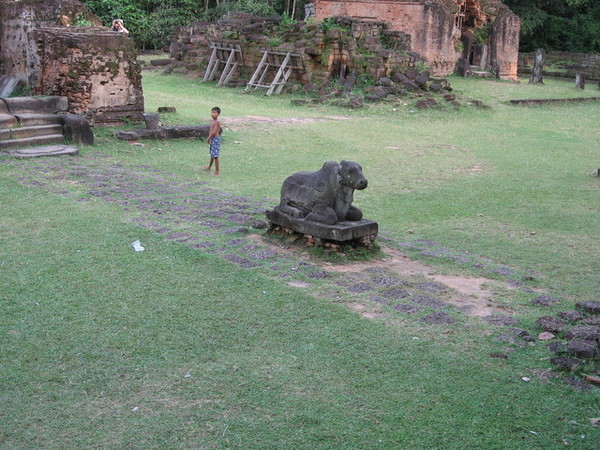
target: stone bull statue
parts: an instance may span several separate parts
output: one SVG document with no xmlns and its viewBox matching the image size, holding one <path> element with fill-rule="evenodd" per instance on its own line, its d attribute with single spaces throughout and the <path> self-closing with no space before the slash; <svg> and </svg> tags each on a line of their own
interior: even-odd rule
<svg viewBox="0 0 600 450">
<path fill-rule="evenodd" d="M 275 209 L 281 213 L 296 218 L 303 218 L 307 220 L 332 225 L 342 221 L 360 221 L 363 216 L 361 210 L 351 205 L 355 188 L 361 190 L 367 188 L 368 182 L 362 172 L 362 167 L 354 161 L 342 161 L 338 163 L 331 161 L 325 163 L 320 170 L 311 172 L 298 172 L 288 177 L 282 185 L 280 203 Z"/>
</svg>

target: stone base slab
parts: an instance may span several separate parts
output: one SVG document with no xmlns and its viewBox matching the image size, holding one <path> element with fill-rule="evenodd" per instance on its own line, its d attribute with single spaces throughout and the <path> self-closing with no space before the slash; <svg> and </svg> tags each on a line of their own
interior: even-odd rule
<svg viewBox="0 0 600 450">
<path fill-rule="evenodd" d="M 39 157 L 48 156 L 75 155 L 78 153 L 78 148 L 74 146 L 64 145 L 50 145 L 46 146 L 43 146 L 11 150 L 7 152 L 0 152 L 0 155 L 4 154 L 5 155 L 21 158 Z"/>
<path fill-rule="evenodd" d="M 266 215 L 271 224 L 277 225 L 291 229 L 295 232 L 321 239 L 343 243 L 360 239 L 367 236 L 371 236 L 372 242 L 378 233 L 378 226 L 377 222 L 365 219 L 358 221 L 347 221 L 339 222 L 333 225 L 329 225 L 317 222 L 309 221 L 302 218 L 294 218 L 281 213 L 276 209 L 270 211 L 266 211 Z"/>
</svg>

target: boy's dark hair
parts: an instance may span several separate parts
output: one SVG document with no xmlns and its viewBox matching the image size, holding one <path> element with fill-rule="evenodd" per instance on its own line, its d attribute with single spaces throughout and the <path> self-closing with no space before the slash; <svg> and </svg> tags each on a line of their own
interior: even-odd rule
<svg viewBox="0 0 600 450">
<path fill-rule="evenodd" d="M 221 113 L 221 109 L 218 107 L 213 107 L 211 111 L 215 111 L 219 114 Z"/>
</svg>

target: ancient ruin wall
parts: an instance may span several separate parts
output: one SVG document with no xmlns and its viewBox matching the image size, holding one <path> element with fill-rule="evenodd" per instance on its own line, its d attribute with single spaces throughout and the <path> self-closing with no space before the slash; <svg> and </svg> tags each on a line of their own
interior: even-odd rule
<svg viewBox="0 0 600 450">
<path fill-rule="evenodd" d="M 217 23 L 199 22 L 190 27 L 175 27 L 170 50 L 172 58 L 197 67 L 202 71 L 206 68 L 211 53 L 210 44 L 215 41 L 241 46 L 244 61 L 237 74 L 237 79 L 240 84 L 247 82 L 258 65 L 265 49 L 282 52 L 293 52 L 301 55 L 303 70 L 294 72 L 291 79 L 304 84 L 311 82 L 316 83 L 351 73 L 367 74 L 375 79 L 390 74 L 393 69 L 398 67 L 411 68 L 420 59 L 415 54 L 406 54 L 410 47 L 410 36 L 400 32 L 389 32 L 386 22 L 363 21 L 359 19 L 337 18 L 337 26 L 325 30 L 317 24 L 298 23 L 287 29 L 281 27 L 275 22 L 271 22 L 262 18 L 241 16 L 242 18 L 224 20 Z"/>
<path fill-rule="evenodd" d="M 18 78 L 28 83 L 35 72 L 31 69 L 31 64 L 36 64 L 35 56 L 31 54 L 31 47 L 28 33 L 36 28 L 58 26 L 66 20 L 72 24 L 78 19 L 84 19 L 95 25 L 100 25 L 99 19 L 77 0 L 56 0 L 52 1 L 28 0 L 15 0 L 10 2 L 6 1 L 0 1 L 0 73 Z"/>
<path fill-rule="evenodd" d="M 417 1 L 387 0 L 352 0 L 348 1 L 330 0 L 316 0 L 315 16 L 318 21 L 329 17 L 348 16 L 370 20 L 387 21 L 391 31 L 401 31 L 411 35 L 412 51 L 419 53 L 425 60 L 430 67 L 433 74 L 440 76 L 447 75 L 452 73 L 459 55 L 455 44 L 459 37 L 458 31 L 454 26 L 454 16 L 435 3 L 427 4 Z"/>
<path fill-rule="evenodd" d="M 137 53 L 133 41 L 125 35 L 101 29 L 55 28 L 40 28 L 29 32 L 32 39 L 32 51 L 38 64 L 32 67 L 35 74 L 32 78 L 32 87 L 36 95 L 52 95 L 67 96 L 69 100 L 69 112 L 85 115 L 92 124 L 114 124 L 126 119 L 137 121 L 141 120 L 144 107 L 140 68 L 136 58 Z"/>
<path fill-rule="evenodd" d="M 440 76 L 452 74 L 461 55 L 461 33 L 473 34 L 474 29 L 483 28 L 491 24 L 489 42 L 491 55 L 494 59 L 493 67 L 485 67 L 497 73 L 500 78 L 515 80 L 517 76 L 517 68 L 520 21 L 500 0 L 465 0 L 466 13 L 459 29 L 457 4 L 451 0 L 315 0 L 315 15 L 318 20 L 339 16 L 349 16 L 366 20 L 382 20 L 390 23 L 390 30 L 408 33 L 411 37 L 412 50 L 420 54 L 430 67 L 433 74 Z"/>
</svg>

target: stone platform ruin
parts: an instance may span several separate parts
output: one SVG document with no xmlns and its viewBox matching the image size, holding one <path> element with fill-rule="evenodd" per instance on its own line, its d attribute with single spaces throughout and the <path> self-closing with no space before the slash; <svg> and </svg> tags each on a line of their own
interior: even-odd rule
<svg viewBox="0 0 600 450">
<path fill-rule="evenodd" d="M 65 145 L 65 141 L 78 145 L 94 145 L 94 136 L 88 121 L 82 116 L 68 113 L 68 98 L 63 96 L 31 96 L 29 97 L 20 97 L 0 98 L 0 155 L 5 155 L 23 158 L 46 156 L 73 155 L 79 151 L 75 145 Z"/>
<path fill-rule="evenodd" d="M 42 2 L 35 0 L 0 1 L 0 52 L 1 74 L 15 78 L 35 94 L 41 96 L 63 96 L 69 99 L 67 113 L 84 116 L 91 125 L 115 125 L 127 120 L 136 122 L 141 121 L 144 108 L 144 101 L 141 80 L 141 70 L 137 61 L 137 52 L 133 40 L 124 34 L 111 31 L 103 27 L 100 21 L 78 0 L 49 0 Z M 93 26 L 69 26 L 78 20 L 85 20 Z"/>
</svg>

